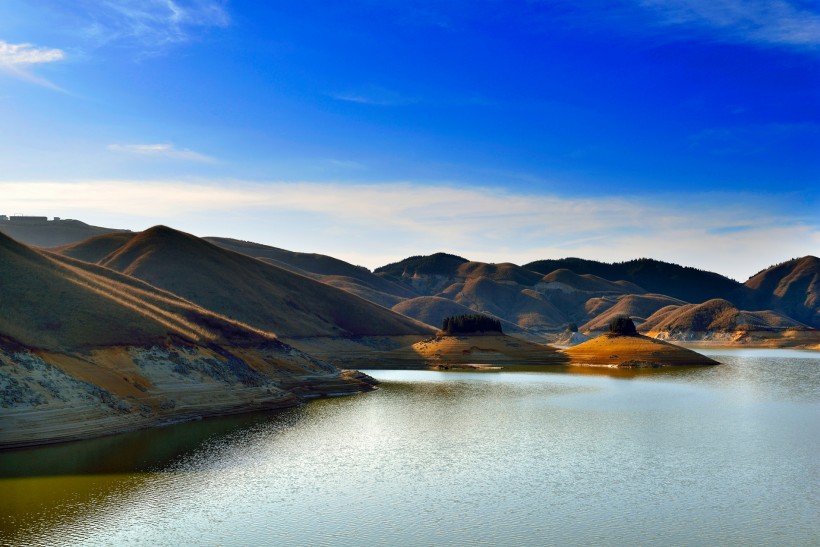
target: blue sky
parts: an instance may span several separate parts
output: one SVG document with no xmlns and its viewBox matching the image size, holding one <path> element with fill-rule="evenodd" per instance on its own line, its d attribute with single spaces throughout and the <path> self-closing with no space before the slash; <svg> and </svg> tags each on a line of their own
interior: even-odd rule
<svg viewBox="0 0 820 547">
<path fill-rule="evenodd" d="M 198 0 L 6 1 L 0 7 L 0 179 L 5 212 L 76 217 L 93 223 L 141 229 L 160 222 L 199 234 L 240 237 L 295 250 L 322 252 L 372 267 L 413 254 L 446 250 L 479 260 L 525 262 L 546 257 L 581 256 L 609 261 L 648 256 L 705 268 L 743 279 L 771 263 L 820 250 L 820 9 L 815 2 L 782 0 L 430 1 L 251 2 Z"/>
</svg>

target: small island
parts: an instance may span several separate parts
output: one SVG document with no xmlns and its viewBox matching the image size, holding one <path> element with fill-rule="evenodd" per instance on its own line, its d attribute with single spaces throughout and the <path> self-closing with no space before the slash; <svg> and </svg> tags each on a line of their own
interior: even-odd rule
<svg viewBox="0 0 820 547">
<path fill-rule="evenodd" d="M 600 366 L 618 368 L 657 368 L 673 366 L 691 366 L 718 365 L 718 362 L 691 350 L 663 341 L 638 334 L 636 327 L 631 318 L 622 316 L 612 320 L 609 325 L 609 332 L 573 347 L 561 351 L 571 358 L 569 364 L 577 366 Z"/>
<path fill-rule="evenodd" d="M 454 369 L 497 370 L 502 366 L 519 365 L 560 365 L 566 363 L 567 358 L 552 347 L 544 344 L 538 344 L 503 334 L 501 322 L 496 318 L 480 314 L 465 314 L 445 318 L 442 323 L 442 330 L 432 338 L 413 344 L 412 350 L 423 359 L 427 367 L 441 370 Z"/>
</svg>

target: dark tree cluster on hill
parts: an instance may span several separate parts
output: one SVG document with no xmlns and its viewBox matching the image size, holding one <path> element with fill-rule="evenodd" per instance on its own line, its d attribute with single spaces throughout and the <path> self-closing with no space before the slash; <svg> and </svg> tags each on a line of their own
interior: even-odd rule
<svg viewBox="0 0 820 547">
<path fill-rule="evenodd" d="M 579 275 L 590 274 L 612 281 L 625 280 L 636 284 L 650 292 L 671 296 L 688 302 L 699 303 L 714 298 L 726 298 L 743 287 L 739 282 L 716 273 L 647 258 L 643 258 L 617 263 L 607 263 L 577 258 L 567 258 L 556 260 L 543 260 L 525 264 L 525 268 L 546 275 L 557 269 L 566 268 Z"/>
<path fill-rule="evenodd" d="M 389 264 L 375 269 L 374 273 L 386 274 L 397 278 L 406 277 L 411 277 L 415 274 L 436 275 L 452 275 L 458 268 L 461 264 L 468 262 L 465 258 L 450 254 L 444 253 L 437 253 L 427 256 L 413 256 L 396 263 Z"/>
<path fill-rule="evenodd" d="M 798 258 L 794 258 L 774 264 L 766 268 L 762 269 L 756 273 L 750 276 L 749 279 L 751 279 L 760 274 L 769 270 L 772 270 L 781 266 L 795 263 L 800 260 L 799 256 Z"/>
<path fill-rule="evenodd" d="M 495 332 L 502 333 L 501 321 L 498 319 L 478 314 L 466 314 L 464 315 L 452 316 L 444 319 L 441 330 L 446 334 L 468 334 L 482 332 Z"/>
<path fill-rule="evenodd" d="M 609 324 L 609 333 L 616 335 L 637 335 L 637 331 L 634 322 L 628 317 L 623 316 L 613 319 Z"/>
</svg>

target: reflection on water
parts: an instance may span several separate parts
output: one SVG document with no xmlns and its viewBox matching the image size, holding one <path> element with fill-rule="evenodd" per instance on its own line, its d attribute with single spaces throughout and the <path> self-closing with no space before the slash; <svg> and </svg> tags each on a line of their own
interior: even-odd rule
<svg viewBox="0 0 820 547">
<path fill-rule="evenodd" d="M 818 540 L 817 453 L 820 443 L 820 360 L 812 356 L 719 354 L 724 366 L 633 374 L 626 378 L 550 368 L 534 372 L 477 373 L 413 371 L 369 371 L 384 382 L 380 391 L 360 396 L 325 400 L 278 413 L 213 420 L 59 446 L 0 454 L 0 543 L 121 544 L 455 544 L 474 543 L 537 544 L 816 544 Z"/>
</svg>

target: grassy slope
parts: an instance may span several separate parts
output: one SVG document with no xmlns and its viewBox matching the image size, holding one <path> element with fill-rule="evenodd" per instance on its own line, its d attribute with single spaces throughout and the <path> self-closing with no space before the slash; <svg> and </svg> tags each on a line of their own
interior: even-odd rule
<svg viewBox="0 0 820 547">
<path fill-rule="evenodd" d="M 662 294 L 690 302 L 699 302 L 718 297 L 728 297 L 743 286 L 738 282 L 715 273 L 650 259 L 638 259 L 625 262 L 612 264 L 577 258 L 566 258 L 558 260 L 541 260 L 524 265 L 524 267 L 546 275 L 555 270 L 563 268 L 568 269 L 578 274 L 592 274 L 608 280 L 624 280 L 635 284 L 652 293 Z"/>
<path fill-rule="evenodd" d="M 185 298 L 205 308 L 284 337 L 360 335 L 364 336 L 425 335 L 433 331 L 430 327 L 317 281 L 216 246 L 196 237 L 165 227 L 159 226 L 137 234 L 123 245 L 100 260 L 101 265 L 140 279 Z M 83 252 L 78 246 L 62 252 L 77 254 Z"/>
<path fill-rule="evenodd" d="M 374 274 L 368 270 L 329 256 L 313 253 L 303 253 L 290 251 L 255 243 L 226 238 L 209 237 L 204 239 L 223 248 L 261 259 L 278 266 L 308 276 L 350 292 L 373 302 L 389 307 L 403 299 L 416 297 L 416 293 L 403 284 L 393 282 Z"/>
<path fill-rule="evenodd" d="M 543 282 L 548 283 L 559 283 L 580 291 L 603 293 L 610 293 L 623 294 L 627 293 L 642 294 L 647 292 L 640 287 L 628 282 L 618 282 L 612 281 L 590 274 L 578 274 L 566 269 L 560 269 L 543 276 Z"/>
<path fill-rule="evenodd" d="M 689 332 L 732 332 L 743 326 L 749 326 L 759 330 L 776 329 L 783 329 L 793 327 L 806 327 L 803 324 L 776 312 L 770 311 L 763 311 L 753 312 L 740 310 L 727 300 L 719 299 L 713 299 L 701 304 L 689 304 L 662 308 L 648 318 L 640 327 L 641 331 L 648 332 L 684 333 Z"/>
<path fill-rule="evenodd" d="M 40 247 L 53 247 L 81 241 L 100 234 L 123 232 L 122 230 L 92 226 L 76 220 L 67 220 L 55 221 L 28 222 L 10 221 L 0 222 L 0 232 L 24 244 Z"/>
<path fill-rule="evenodd" d="M 190 341 L 231 340 L 235 342 L 266 338 L 261 334 L 198 307 L 177 297 L 134 279 L 69 259 L 34 250 L 0 234 L 0 296 L 3 312 L 0 316 L 0 333 L 32 347 L 59 350 L 68 350 L 119 345 L 147 345 L 160 342 L 172 335 Z"/>
<path fill-rule="evenodd" d="M 672 305 L 684 305 L 683 301 L 662 295 L 646 294 L 644 295 L 625 295 L 613 298 L 596 298 L 587 302 L 588 309 L 594 312 L 592 319 L 579 328 L 582 332 L 607 330 L 610 321 L 620 316 L 627 316 L 640 323 L 662 308 Z"/>
<path fill-rule="evenodd" d="M 774 309 L 820 329 L 820 259 L 813 256 L 807 256 L 771 267 L 750 278 L 744 285 L 750 290 L 745 303 L 750 309 Z"/>
</svg>

